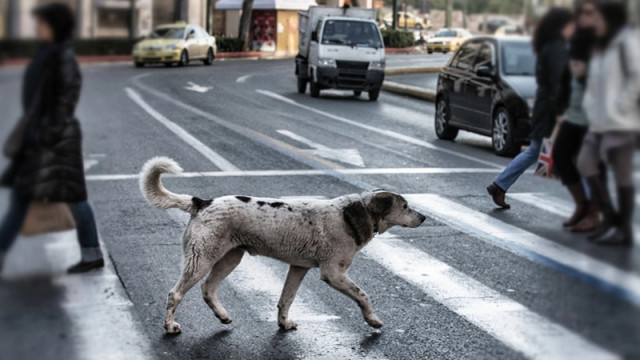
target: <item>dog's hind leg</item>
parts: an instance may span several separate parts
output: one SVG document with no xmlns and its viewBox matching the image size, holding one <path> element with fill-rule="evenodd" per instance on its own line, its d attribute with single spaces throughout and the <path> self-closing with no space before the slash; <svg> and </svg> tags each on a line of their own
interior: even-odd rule
<svg viewBox="0 0 640 360">
<path fill-rule="evenodd" d="M 206 280 L 201 287 L 204 300 L 213 311 L 216 317 L 224 324 L 228 324 L 232 322 L 232 320 L 225 309 L 218 300 L 216 294 L 216 290 L 219 285 L 239 264 L 244 254 L 244 250 L 235 248 L 229 251 L 217 262 L 215 264 Z"/>
<path fill-rule="evenodd" d="M 361 309 L 365 320 L 371 327 L 378 328 L 382 327 L 383 324 L 375 314 L 372 307 L 370 300 L 366 293 L 357 286 L 345 273 L 346 268 L 342 269 L 331 264 L 321 266 L 321 279 L 337 290 L 354 300 Z"/>
<path fill-rule="evenodd" d="M 281 329 L 288 330 L 294 329 L 298 326 L 295 322 L 288 319 L 288 312 L 290 307 L 293 302 L 300 285 L 303 279 L 308 272 L 309 268 L 291 265 L 288 273 L 278 305 L 278 324 Z"/>
<path fill-rule="evenodd" d="M 227 250 L 219 247 L 205 254 L 197 252 L 194 247 L 190 247 L 184 253 L 185 262 L 180 279 L 173 288 L 168 295 L 164 327 L 169 334 L 177 334 L 181 332 L 180 325 L 174 321 L 175 312 L 183 297 L 211 268 L 216 261 L 220 259 Z"/>
</svg>

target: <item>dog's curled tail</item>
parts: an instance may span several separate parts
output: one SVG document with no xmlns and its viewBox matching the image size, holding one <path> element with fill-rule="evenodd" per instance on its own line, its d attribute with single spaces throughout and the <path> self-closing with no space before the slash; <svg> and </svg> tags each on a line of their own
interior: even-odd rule
<svg viewBox="0 0 640 360">
<path fill-rule="evenodd" d="M 193 213 L 197 212 L 193 205 L 193 196 L 181 194 L 176 194 L 169 191 L 162 185 L 161 178 L 161 174 L 180 174 L 183 170 L 175 161 L 167 157 L 154 157 L 146 162 L 142 169 L 140 176 L 140 187 L 141 191 L 147 200 L 154 206 L 160 209 L 178 208 L 186 212 Z"/>
</svg>

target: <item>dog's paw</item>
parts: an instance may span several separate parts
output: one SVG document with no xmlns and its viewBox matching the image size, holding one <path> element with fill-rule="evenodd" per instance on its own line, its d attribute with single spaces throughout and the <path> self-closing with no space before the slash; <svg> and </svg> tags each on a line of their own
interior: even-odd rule
<svg viewBox="0 0 640 360">
<path fill-rule="evenodd" d="M 167 334 L 180 334 L 181 332 L 181 328 L 179 324 L 175 322 L 172 322 L 174 323 L 166 324 L 164 326 L 166 330 Z"/>
<path fill-rule="evenodd" d="M 220 315 L 216 313 L 213 314 L 219 319 L 222 324 L 229 324 L 232 322 L 232 318 L 225 312 L 225 313 Z"/>
<path fill-rule="evenodd" d="M 289 320 L 284 320 L 286 321 L 279 321 L 278 324 L 279 327 L 284 330 L 290 330 L 297 329 L 297 323 L 293 321 Z"/>
<path fill-rule="evenodd" d="M 383 326 L 383 322 L 374 314 L 371 315 L 365 318 L 365 320 L 368 325 L 374 328 L 380 328 Z"/>
</svg>

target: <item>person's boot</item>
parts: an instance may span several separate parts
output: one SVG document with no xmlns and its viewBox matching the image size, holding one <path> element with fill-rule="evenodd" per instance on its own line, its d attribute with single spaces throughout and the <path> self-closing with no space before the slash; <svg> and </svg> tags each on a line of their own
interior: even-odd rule
<svg viewBox="0 0 640 360">
<path fill-rule="evenodd" d="M 634 195 L 634 189 L 631 185 L 627 187 L 620 187 L 617 189 L 618 195 L 619 210 L 618 221 L 614 231 L 596 240 L 596 243 L 600 245 L 615 246 L 631 246 L 633 243 L 632 219 L 635 200 Z"/>
<path fill-rule="evenodd" d="M 616 223 L 616 214 L 611 203 L 611 200 L 608 191 L 603 182 L 600 176 L 595 176 L 587 178 L 590 188 L 592 196 L 592 200 L 597 204 L 602 215 L 602 220 L 598 226 L 592 234 L 588 235 L 588 239 L 593 241 L 604 235 L 614 227 Z"/>
<path fill-rule="evenodd" d="M 563 222 L 563 227 L 573 227 L 585 217 L 587 213 L 586 197 L 584 191 L 583 185 L 579 182 L 578 183 L 569 185 L 567 187 L 573 199 L 575 204 L 575 208 L 574 212 L 571 217 L 567 220 Z"/>
<path fill-rule="evenodd" d="M 572 232 L 580 233 L 593 231 L 599 226 L 600 222 L 600 211 L 598 205 L 594 202 L 590 202 L 588 207 L 587 214 L 584 218 L 573 227 L 571 229 Z"/>
<path fill-rule="evenodd" d="M 487 192 L 491 195 L 494 202 L 497 205 L 504 209 L 510 209 L 510 205 L 505 202 L 505 196 L 506 192 L 493 182 L 491 185 L 487 187 Z"/>
<path fill-rule="evenodd" d="M 95 269 L 99 269 L 104 267 L 104 261 L 102 258 L 97 260 L 91 261 L 82 261 L 70 267 L 67 271 L 67 273 L 71 274 L 84 273 Z"/>
</svg>

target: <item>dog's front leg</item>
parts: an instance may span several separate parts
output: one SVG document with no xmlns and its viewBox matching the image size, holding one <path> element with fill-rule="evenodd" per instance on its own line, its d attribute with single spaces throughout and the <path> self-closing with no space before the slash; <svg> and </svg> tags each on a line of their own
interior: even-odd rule
<svg viewBox="0 0 640 360">
<path fill-rule="evenodd" d="M 346 295 L 355 301 L 361 309 L 365 320 L 371 327 L 378 328 L 382 327 L 383 324 L 379 318 L 375 315 L 369 298 L 366 293 L 357 286 L 345 273 L 346 269 L 344 271 L 331 265 L 321 266 L 321 279 L 337 290 Z"/>
<path fill-rule="evenodd" d="M 291 265 L 288 273 L 278 305 L 278 324 L 281 329 L 288 330 L 294 329 L 298 326 L 295 322 L 288 319 L 288 312 L 303 279 L 308 272 L 309 268 Z"/>
</svg>

